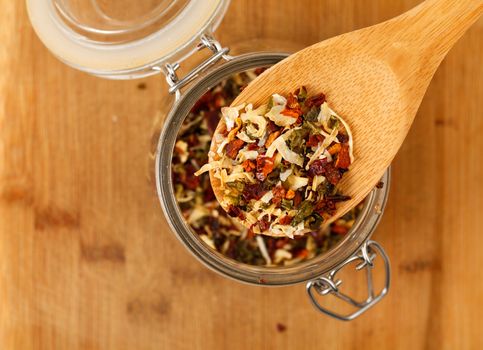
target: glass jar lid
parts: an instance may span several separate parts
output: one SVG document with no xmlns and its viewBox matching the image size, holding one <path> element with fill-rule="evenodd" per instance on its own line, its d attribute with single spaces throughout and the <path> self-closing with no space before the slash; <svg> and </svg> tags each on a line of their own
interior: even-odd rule
<svg viewBox="0 0 483 350">
<path fill-rule="evenodd" d="M 47 48 L 66 64 L 95 75 L 119 79 L 139 77 L 158 73 L 153 68 L 166 61 L 179 60 L 196 48 L 202 34 L 211 32 L 218 26 L 229 4 L 229 0 L 140 0 L 136 1 L 116 0 L 27 0 L 28 13 L 34 29 Z"/>
</svg>

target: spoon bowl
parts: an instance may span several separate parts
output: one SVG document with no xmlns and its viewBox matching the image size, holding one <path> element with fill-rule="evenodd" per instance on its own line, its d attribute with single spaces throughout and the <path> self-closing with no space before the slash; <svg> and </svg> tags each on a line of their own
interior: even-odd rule
<svg viewBox="0 0 483 350">
<path fill-rule="evenodd" d="M 339 203 L 336 213 L 326 224 L 334 221 L 362 201 L 377 183 L 395 156 L 407 134 L 431 79 L 440 63 L 451 47 L 480 16 L 483 9 L 483 0 L 428 0 L 402 15 L 377 25 L 338 36 L 313 45 L 294 54 L 267 70 L 249 84 L 235 100 L 232 107 L 244 102 L 252 103 L 255 107 L 265 102 L 273 94 L 288 94 L 304 84 L 310 92 L 325 93 L 328 104 L 349 124 L 354 138 L 354 162 L 339 184 L 343 194 L 351 195 L 351 200 Z M 219 181 L 210 170 L 210 178 L 215 195 L 220 202 L 223 196 Z M 215 134 L 223 131 L 226 127 L 222 119 Z M 217 150 L 218 144 L 213 137 L 211 151 Z"/>
</svg>

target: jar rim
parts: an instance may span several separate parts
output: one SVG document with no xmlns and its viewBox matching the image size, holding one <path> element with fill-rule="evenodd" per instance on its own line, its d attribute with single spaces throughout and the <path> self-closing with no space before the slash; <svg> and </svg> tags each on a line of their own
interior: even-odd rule
<svg viewBox="0 0 483 350">
<path fill-rule="evenodd" d="M 381 180 L 385 185 L 382 189 L 376 188 L 366 197 L 362 211 L 351 229 L 344 239 L 327 252 L 309 260 L 292 266 L 274 267 L 264 267 L 248 265 L 229 258 L 207 246 L 194 233 L 183 217 L 175 198 L 171 174 L 172 156 L 179 129 L 192 106 L 206 91 L 231 75 L 249 69 L 273 65 L 289 55 L 283 53 L 263 52 L 261 53 L 252 53 L 239 56 L 214 68 L 193 84 L 182 96 L 172 108 L 165 121 L 159 139 L 156 157 L 156 185 L 161 206 L 171 229 L 176 236 L 189 251 L 207 267 L 224 276 L 244 283 L 269 286 L 291 285 L 304 282 L 315 278 L 331 270 L 356 253 L 369 238 L 379 222 L 388 197 L 390 177 L 390 169 L 386 170 Z"/>
</svg>

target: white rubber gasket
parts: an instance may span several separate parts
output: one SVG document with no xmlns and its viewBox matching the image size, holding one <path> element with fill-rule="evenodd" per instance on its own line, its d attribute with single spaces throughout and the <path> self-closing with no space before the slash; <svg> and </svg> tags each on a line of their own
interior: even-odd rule
<svg viewBox="0 0 483 350">
<path fill-rule="evenodd" d="M 27 0 L 27 7 L 30 19 L 34 29 L 41 40 L 50 51 L 60 59 L 69 65 L 88 72 L 105 74 L 110 72 L 135 70 L 160 61 L 185 48 L 197 42 L 201 33 L 211 26 L 223 13 L 226 9 L 229 1 L 225 0 L 192 0 L 187 5 L 178 15 L 163 28 L 141 39 L 126 43 L 107 45 L 88 41 L 65 25 L 58 16 L 52 0 Z"/>
</svg>

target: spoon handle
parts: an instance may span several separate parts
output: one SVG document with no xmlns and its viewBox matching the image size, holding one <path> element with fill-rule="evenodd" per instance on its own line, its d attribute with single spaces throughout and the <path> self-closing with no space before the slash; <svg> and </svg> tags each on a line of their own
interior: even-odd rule
<svg viewBox="0 0 483 350">
<path fill-rule="evenodd" d="M 475 21 L 479 18 L 483 11 L 483 0 L 426 0 L 420 5 L 400 16 L 399 18 L 407 30 L 403 29 L 403 38 L 413 43 L 411 46 L 418 48 L 418 51 L 435 56 L 442 59 L 456 42 Z"/>
</svg>

